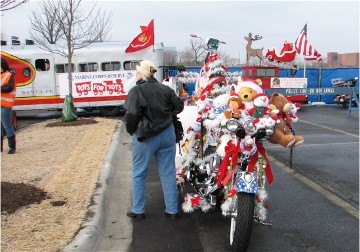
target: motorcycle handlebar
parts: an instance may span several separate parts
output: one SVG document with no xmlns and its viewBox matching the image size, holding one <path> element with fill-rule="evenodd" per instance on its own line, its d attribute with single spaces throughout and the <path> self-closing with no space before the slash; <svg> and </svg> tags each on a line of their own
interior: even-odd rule
<svg viewBox="0 0 360 252">
<path fill-rule="evenodd" d="M 262 139 L 266 137 L 266 129 L 259 129 L 258 131 L 251 135 L 251 137 L 257 139 L 255 140 L 259 140 Z M 241 126 L 240 125 L 236 131 L 236 136 L 241 139 L 242 139 L 246 136 L 246 132 L 244 128 Z"/>
</svg>

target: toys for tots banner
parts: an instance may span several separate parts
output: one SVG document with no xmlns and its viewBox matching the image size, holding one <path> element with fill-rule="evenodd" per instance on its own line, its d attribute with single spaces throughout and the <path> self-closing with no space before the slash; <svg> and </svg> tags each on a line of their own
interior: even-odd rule
<svg viewBox="0 0 360 252">
<path fill-rule="evenodd" d="M 100 73 L 93 73 L 89 72 L 83 73 L 72 73 L 72 93 L 73 97 L 87 97 L 110 96 L 114 96 L 125 95 L 135 83 L 135 75 L 133 71 L 110 71 L 112 72 Z M 68 85 L 67 74 L 58 74 L 58 83 L 60 83 L 60 96 L 68 94 Z"/>
</svg>

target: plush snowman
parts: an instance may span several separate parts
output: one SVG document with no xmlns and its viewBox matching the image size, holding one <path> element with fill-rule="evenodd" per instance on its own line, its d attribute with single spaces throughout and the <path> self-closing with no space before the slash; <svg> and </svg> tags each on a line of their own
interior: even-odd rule
<svg viewBox="0 0 360 252">
<path fill-rule="evenodd" d="M 253 101 L 254 105 L 255 106 L 248 111 L 249 115 L 250 115 L 255 118 L 267 117 L 271 115 L 270 114 L 271 110 L 269 106 L 269 99 L 267 95 L 263 93 L 260 93 L 256 95 L 255 96 Z"/>
</svg>

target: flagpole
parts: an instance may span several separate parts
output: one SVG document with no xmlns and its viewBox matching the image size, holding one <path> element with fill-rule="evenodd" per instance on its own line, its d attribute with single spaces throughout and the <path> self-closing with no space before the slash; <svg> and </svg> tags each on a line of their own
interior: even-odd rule
<svg viewBox="0 0 360 252">
<path fill-rule="evenodd" d="M 306 62 L 305 57 L 303 57 L 304 63 L 304 78 L 306 78 Z M 303 29 L 304 29 L 306 38 L 307 36 L 307 21 L 306 23 Z"/>
</svg>

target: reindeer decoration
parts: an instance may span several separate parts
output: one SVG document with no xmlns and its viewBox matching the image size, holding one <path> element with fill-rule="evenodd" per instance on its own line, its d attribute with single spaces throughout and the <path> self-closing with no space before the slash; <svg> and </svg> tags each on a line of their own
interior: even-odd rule
<svg viewBox="0 0 360 252">
<path fill-rule="evenodd" d="M 262 60 L 266 57 L 264 57 L 262 52 L 263 48 L 259 49 L 255 49 L 251 48 L 252 42 L 252 41 L 256 41 L 261 39 L 262 37 L 263 36 L 255 35 L 254 39 L 252 36 L 252 33 L 249 33 L 248 37 L 244 36 L 245 40 L 248 42 L 246 46 L 247 55 L 247 59 L 246 64 L 247 66 L 249 63 L 249 61 L 251 57 L 258 57 L 260 60 L 260 65 L 262 64 Z"/>
</svg>

